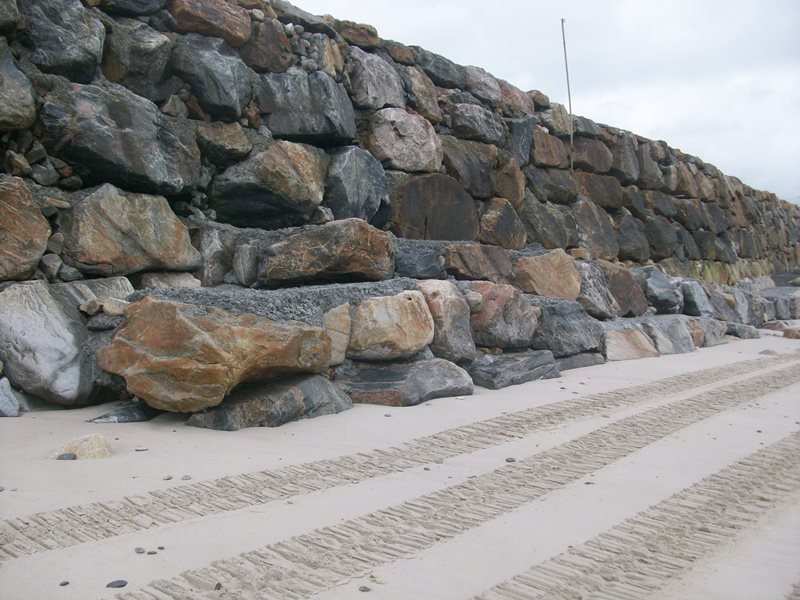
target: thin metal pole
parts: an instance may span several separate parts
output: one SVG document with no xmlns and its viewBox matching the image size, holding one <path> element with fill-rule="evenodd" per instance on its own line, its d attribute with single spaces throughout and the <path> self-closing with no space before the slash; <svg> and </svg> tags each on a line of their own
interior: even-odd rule
<svg viewBox="0 0 800 600">
<path fill-rule="evenodd" d="M 562 17 L 561 23 L 565 65 L 568 95 L 569 115 L 570 139 L 570 170 L 572 171 L 574 167 L 573 162 L 573 155 L 574 127 L 572 115 L 572 109 L 571 92 L 569 70 L 568 64 L 567 49 L 565 31 L 565 24 L 566 20 Z"/>
</svg>

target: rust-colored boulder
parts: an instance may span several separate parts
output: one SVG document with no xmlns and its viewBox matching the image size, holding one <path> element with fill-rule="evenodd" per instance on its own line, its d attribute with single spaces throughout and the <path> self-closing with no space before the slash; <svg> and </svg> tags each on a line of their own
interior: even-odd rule
<svg viewBox="0 0 800 600">
<path fill-rule="evenodd" d="M 267 20 L 260 23 L 252 23 L 252 34 L 246 43 L 239 48 L 239 53 L 244 62 L 256 72 L 283 73 L 291 66 L 293 58 L 290 42 L 285 34 L 282 24 L 276 20 Z"/>
<path fill-rule="evenodd" d="M 579 193 L 587 197 L 599 206 L 608 209 L 619 209 L 623 204 L 623 189 L 618 179 L 614 177 L 589 173 L 575 172 L 573 174 Z"/>
<path fill-rule="evenodd" d="M 283 324 L 250 314 L 234 315 L 219 309 L 156 300 L 147 297 L 127 308 L 124 324 L 116 330 L 110 344 L 97 351 L 96 358 L 100 368 L 124 377 L 130 393 L 143 399 L 152 407 L 173 412 L 194 412 L 218 405 L 233 388 L 246 381 L 262 381 L 293 373 L 324 373 L 329 366 L 331 353 L 330 338 L 319 328 L 295 322 Z"/>
<path fill-rule="evenodd" d="M 576 168 L 596 173 L 607 173 L 611 168 L 614 161 L 613 155 L 606 145 L 600 141 L 595 139 L 584 137 L 579 137 L 575 139 L 573 158 L 573 163 Z"/>
<path fill-rule="evenodd" d="M 181 33 L 198 33 L 204 35 L 223 38 L 231 47 L 238 47 L 247 42 L 251 35 L 250 18 L 246 10 L 224 0 L 169 0 L 168 9 L 175 21 L 175 29 Z"/>
<path fill-rule="evenodd" d="M 518 250 L 525 246 L 527 239 L 526 230 L 519 216 L 506 198 L 493 198 L 483 204 L 480 220 L 480 239 L 482 243 L 499 246 L 503 248 Z"/>
<path fill-rule="evenodd" d="M 601 260 L 596 262 L 601 268 L 605 275 L 609 291 L 619 305 L 619 315 L 625 317 L 634 317 L 643 315 L 648 307 L 647 300 L 639 284 L 630 271 L 624 267 L 605 261 Z"/>
<path fill-rule="evenodd" d="M 475 280 L 486 280 L 497 283 L 505 283 L 509 282 L 513 272 L 513 266 L 507 252 L 502 248 L 474 243 L 462 243 L 447 245 L 444 250 L 445 268 L 448 274 L 453 275 L 456 279 Z"/>
<path fill-rule="evenodd" d="M 526 182 L 522 171 L 516 158 L 512 157 L 507 157 L 506 161 L 501 159 L 500 163 L 493 173 L 491 177 L 493 193 L 496 196 L 506 198 L 516 210 L 520 209 L 524 203 Z"/>
<path fill-rule="evenodd" d="M 547 296 L 561 298 L 567 300 L 574 301 L 579 297 L 581 286 L 581 277 L 574 265 L 574 259 L 561 249 L 555 249 L 545 254 L 534 256 L 522 256 L 515 261 L 514 268 L 513 284 L 524 292 L 540 296 Z"/>
<path fill-rule="evenodd" d="M 434 338 L 434 322 L 422 292 L 406 291 L 397 295 L 372 298 L 363 301 L 355 308 L 350 339 L 347 354 L 348 358 L 364 360 L 395 360 L 412 356 L 429 345 Z"/>
<path fill-rule="evenodd" d="M 361 219 L 347 219 L 340 221 L 334 221 L 317 228 L 303 230 L 267 248 L 258 277 L 258 287 L 272 287 L 312 281 L 374 281 L 390 279 L 394 272 L 394 251 L 392 242 L 388 234 L 371 226 Z"/>
<path fill-rule="evenodd" d="M 485 281 L 477 281 L 468 283 L 468 289 L 481 295 L 482 301 L 480 310 L 471 316 L 471 328 L 474 341 L 479 346 L 517 349 L 530 347 L 538 325 L 537 311 L 519 290 L 513 286 L 504 284 L 497 284 Z"/>
<path fill-rule="evenodd" d="M 33 273 L 45 252 L 51 227 L 41 213 L 24 181 L 18 178 L 2 175 L 0 179 L 0 281 L 26 279 Z"/>
<path fill-rule="evenodd" d="M 569 166 L 569 159 L 568 150 L 564 143 L 558 138 L 549 134 L 543 129 L 537 129 L 534 133 L 534 139 L 530 154 L 531 160 L 536 166 L 543 167 L 566 168 Z"/>
</svg>

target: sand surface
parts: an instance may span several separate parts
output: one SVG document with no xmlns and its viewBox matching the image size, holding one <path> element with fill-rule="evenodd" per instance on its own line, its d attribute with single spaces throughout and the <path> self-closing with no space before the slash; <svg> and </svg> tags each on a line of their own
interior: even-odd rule
<svg viewBox="0 0 800 600">
<path fill-rule="evenodd" d="M 477 389 L 474 396 L 436 400 L 410 409 L 359 405 L 349 412 L 280 427 L 224 433 L 186 427 L 176 416 L 164 415 L 147 424 L 107 425 L 85 423 L 110 407 L 29 413 L 0 424 L 0 599 L 336 598 L 431 599 L 492 598 L 715 598 L 736 599 L 786 598 L 800 591 L 800 344 L 765 333 L 761 340 L 739 341 L 689 354 L 610 364 L 567 372 L 562 377 L 495 391 Z M 76 436 L 98 432 L 110 439 L 114 455 L 102 460 L 56 461 L 47 457 Z M 105 584 L 122 578 L 129 583 L 122 589 L 107 589 Z M 156 554 L 136 554 L 137 547 Z"/>
</svg>

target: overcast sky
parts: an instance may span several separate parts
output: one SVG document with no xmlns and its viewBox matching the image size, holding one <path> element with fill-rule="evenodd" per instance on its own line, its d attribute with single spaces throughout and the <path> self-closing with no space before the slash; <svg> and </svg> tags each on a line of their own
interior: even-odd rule
<svg viewBox="0 0 800 600">
<path fill-rule="evenodd" d="M 523 0 L 295 0 L 296 5 L 310 12 L 372 24 L 383 38 L 424 47 L 459 63 L 479 66 L 525 90 L 539 89 L 555 101 L 567 104 L 560 19 L 565 17 L 574 112 L 600 122 L 633 131 L 648 138 L 666 140 L 671 146 L 697 156 L 758 189 L 766 189 L 791 202 L 800 203 L 800 0 L 562 0 L 546 2 Z"/>
</svg>

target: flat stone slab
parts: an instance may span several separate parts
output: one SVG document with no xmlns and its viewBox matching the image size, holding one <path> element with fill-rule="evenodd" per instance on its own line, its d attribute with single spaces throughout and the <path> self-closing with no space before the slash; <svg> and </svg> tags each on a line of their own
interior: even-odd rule
<svg viewBox="0 0 800 600">
<path fill-rule="evenodd" d="M 495 390 L 535 380 L 554 378 L 561 374 L 552 352 L 548 350 L 540 350 L 517 353 L 506 353 L 498 355 L 485 354 L 477 359 L 469 366 L 468 371 L 475 384 L 486 388 Z"/>
</svg>

